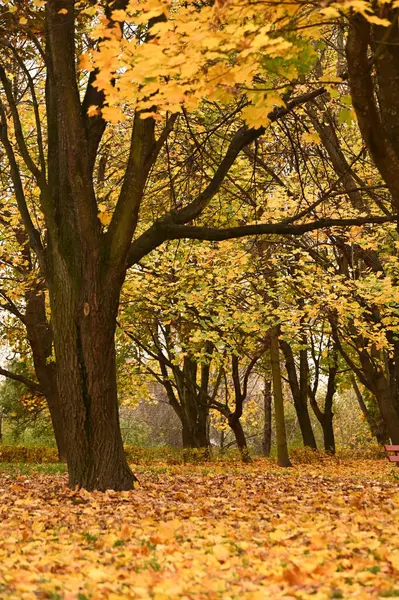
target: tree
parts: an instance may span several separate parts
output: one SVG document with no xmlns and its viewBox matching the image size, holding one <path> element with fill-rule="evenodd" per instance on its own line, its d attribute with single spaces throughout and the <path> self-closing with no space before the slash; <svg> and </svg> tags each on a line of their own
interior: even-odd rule
<svg viewBox="0 0 399 600">
<path fill-rule="evenodd" d="M 154 253 L 142 267 L 142 272 L 136 272 L 134 279 L 128 278 L 123 293 L 123 309 L 120 320 L 122 329 L 131 342 L 131 353 L 134 357 L 135 367 L 164 386 L 169 402 L 182 422 L 183 447 L 209 448 L 209 415 L 213 408 L 224 416 L 232 430 L 244 461 L 249 459 L 247 444 L 241 420 L 249 394 L 248 387 L 256 366 L 264 353 L 265 307 L 257 305 L 258 295 L 250 289 L 251 270 L 250 255 L 243 244 L 241 252 L 234 253 L 239 244 L 224 243 L 207 247 L 197 244 L 170 244 L 162 253 L 162 266 L 154 267 L 159 261 L 159 253 Z"/>
</svg>

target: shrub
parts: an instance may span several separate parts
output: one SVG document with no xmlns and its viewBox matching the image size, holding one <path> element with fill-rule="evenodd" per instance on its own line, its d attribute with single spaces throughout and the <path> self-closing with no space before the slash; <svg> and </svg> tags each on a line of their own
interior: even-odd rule
<svg viewBox="0 0 399 600">
<path fill-rule="evenodd" d="M 43 446 L 32 447 L 18 446 L 0 446 L 0 462 L 5 462 L 9 463 L 13 462 L 28 463 L 54 463 L 58 462 L 58 454 L 57 449 Z"/>
</svg>

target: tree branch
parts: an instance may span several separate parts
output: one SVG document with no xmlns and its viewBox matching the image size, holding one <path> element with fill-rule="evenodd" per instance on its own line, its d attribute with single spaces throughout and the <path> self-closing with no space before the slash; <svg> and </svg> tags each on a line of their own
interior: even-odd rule
<svg viewBox="0 0 399 600">
<path fill-rule="evenodd" d="M 84 98 L 82 104 L 82 112 L 87 135 L 88 149 L 88 155 L 90 172 L 93 172 L 98 149 L 107 124 L 101 114 L 89 117 L 87 113 L 90 106 L 95 105 L 101 109 L 104 105 L 105 99 L 105 94 L 103 90 L 97 89 L 94 85 L 98 74 L 98 70 L 94 70 L 90 74 Z M 123 29 L 123 24 L 112 20 L 112 12 L 115 10 L 125 10 L 130 0 L 115 0 L 113 1 L 108 1 L 105 10 L 105 16 L 110 20 L 109 27 L 111 28 L 117 26 Z M 101 43 L 101 38 L 98 43 Z"/>
<path fill-rule="evenodd" d="M 44 153 L 44 148 L 42 130 L 40 115 L 39 110 L 39 105 L 33 79 L 23 60 L 13 45 L 2 40 L 0 44 L 5 47 L 10 49 L 22 70 L 27 78 L 29 90 L 31 95 L 35 118 L 37 142 L 39 159 L 41 173 L 45 176 L 46 172 L 46 165 Z"/>
<path fill-rule="evenodd" d="M 198 217 L 203 211 L 218 191 L 241 150 L 264 134 L 266 129 L 263 127 L 255 129 L 244 126 L 237 131 L 231 141 L 224 157 L 207 187 L 188 205 L 178 210 L 173 210 L 159 219 L 145 232 L 133 242 L 129 251 L 126 263 L 127 268 L 133 265 L 147 254 L 160 245 L 167 239 L 175 239 L 165 235 L 165 225 L 183 225 Z M 274 122 L 288 114 L 293 109 L 321 95 L 326 91 L 324 86 L 310 92 L 301 95 L 287 103 L 286 107 L 278 107 L 268 114 L 269 122 Z"/>
<path fill-rule="evenodd" d="M 23 384 L 34 391 L 44 395 L 43 391 L 41 387 L 38 383 L 23 376 L 9 371 L 0 367 L 0 375 L 8 378 Z"/>
<path fill-rule="evenodd" d="M 40 238 L 40 234 L 36 229 L 31 218 L 26 201 L 21 178 L 18 166 L 11 143 L 8 136 L 8 128 L 4 108 L 0 100 L 0 140 L 6 152 L 10 168 L 13 185 L 18 207 L 24 226 L 32 247 L 38 257 L 41 266 L 44 273 L 44 250 Z"/>
<path fill-rule="evenodd" d="M 138 262 L 146 255 L 167 240 L 186 239 L 194 239 L 208 241 L 220 241 L 239 238 L 254 235 L 291 235 L 298 236 L 308 232 L 324 228 L 337 227 L 359 226 L 367 224 L 382 224 L 399 221 L 397 216 L 358 217 L 343 219 L 322 218 L 317 221 L 295 225 L 287 225 L 283 223 L 267 223 L 225 228 L 221 229 L 208 227 L 175 225 L 170 223 L 157 222 L 133 243 L 128 256 L 128 267 Z"/>
<path fill-rule="evenodd" d="M 16 140 L 23 159 L 27 167 L 36 179 L 37 183 L 41 188 L 43 184 L 42 179 L 42 173 L 33 160 L 30 154 L 23 135 L 22 127 L 16 103 L 12 91 L 11 84 L 7 76 L 4 68 L 0 65 L 0 80 L 2 83 L 11 112 L 13 120 L 15 135 Z"/>
<path fill-rule="evenodd" d="M 350 18 L 348 39 L 346 49 L 348 68 L 348 76 L 353 104 L 361 133 L 369 151 L 383 179 L 387 184 L 397 211 L 399 211 L 399 159 L 389 139 L 381 119 L 374 95 L 374 84 L 372 79 L 370 62 L 368 56 L 368 50 L 370 43 L 370 25 L 364 17 L 358 14 Z"/>
</svg>

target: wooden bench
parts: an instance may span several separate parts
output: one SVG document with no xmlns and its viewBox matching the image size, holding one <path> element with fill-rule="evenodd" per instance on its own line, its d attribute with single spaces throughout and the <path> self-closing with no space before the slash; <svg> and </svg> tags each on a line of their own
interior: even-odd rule
<svg viewBox="0 0 399 600">
<path fill-rule="evenodd" d="M 393 454 L 388 454 L 388 459 L 390 462 L 394 462 L 399 463 L 399 445 L 385 445 L 384 448 L 387 453 L 391 453 Z"/>
</svg>

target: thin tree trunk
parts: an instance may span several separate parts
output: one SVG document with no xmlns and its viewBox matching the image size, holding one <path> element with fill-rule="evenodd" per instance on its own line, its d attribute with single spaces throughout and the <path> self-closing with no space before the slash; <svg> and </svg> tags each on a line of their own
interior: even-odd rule
<svg viewBox="0 0 399 600">
<path fill-rule="evenodd" d="M 208 433 L 208 409 L 206 405 L 205 392 L 207 392 L 207 385 L 205 385 L 206 389 L 198 389 L 196 382 L 197 378 L 198 364 L 189 357 L 185 357 L 182 372 L 175 375 L 178 389 L 179 403 L 181 410 L 182 431 L 184 448 L 209 448 L 210 444 Z"/>
<path fill-rule="evenodd" d="M 241 424 L 240 419 L 236 417 L 233 413 L 229 418 L 229 424 L 235 436 L 236 442 L 242 458 L 243 462 L 251 462 L 251 461 L 244 431 Z"/>
<path fill-rule="evenodd" d="M 225 445 L 225 433 L 223 429 L 222 429 L 220 437 L 220 447 L 221 453 L 223 453 Z"/>
<path fill-rule="evenodd" d="M 333 425 L 333 420 L 334 414 L 332 409 L 333 407 L 333 401 L 336 389 L 336 377 L 338 369 L 336 348 L 334 347 L 331 352 L 332 363 L 329 367 L 327 390 L 324 405 L 324 411 L 321 410 L 318 404 L 316 394 L 318 388 L 312 389 L 310 385 L 308 389 L 309 393 L 311 406 L 322 428 L 324 443 L 324 449 L 326 453 L 335 454 L 335 439 Z"/>
<path fill-rule="evenodd" d="M 284 405 L 281 376 L 279 349 L 278 332 L 276 327 L 272 327 L 270 334 L 270 349 L 271 365 L 273 384 L 273 392 L 275 411 L 276 431 L 277 453 L 278 466 L 287 467 L 292 466 L 289 458 L 287 441 L 285 424 Z"/>
<path fill-rule="evenodd" d="M 384 422 L 381 415 L 375 416 L 377 415 L 371 413 L 367 406 L 365 402 L 362 394 L 356 380 L 353 375 L 351 378 L 353 388 L 361 410 L 369 426 L 371 433 L 376 439 L 379 444 L 383 445 L 389 440 L 389 436 Z"/>
<path fill-rule="evenodd" d="M 34 289 L 28 291 L 25 295 L 26 302 L 25 319 L 25 323 L 28 339 L 32 352 L 33 361 L 37 378 L 45 396 L 47 403 L 53 427 L 59 458 L 62 462 L 66 460 L 66 444 L 64 434 L 64 427 L 56 374 L 56 364 L 51 360 L 53 348 L 53 336 L 51 328 L 47 320 L 45 306 L 45 297 L 43 292 Z"/>
<path fill-rule="evenodd" d="M 325 453 L 335 454 L 336 449 L 335 444 L 335 439 L 333 425 L 333 420 L 334 414 L 332 409 L 333 407 L 333 401 L 336 390 L 336 378 L 338 369 L 337 358 L 337 352 L 334 346 L 332 353 L 333 364 L 329 368 L 329 372 L 327 390 L 324 409 L 324 416 L 322 426 L 323 428 L 324 444 Z"/>
<path fill-rule="evenodd" d="M 272 396 L 271 389 L 272 391 L 271 381 L 265 377 L 264 382 L 264 426 L 263 430 L 262 451 L 264 456 L 269 457 L 271 450 L 272 421 Z"/>
<path fill-rule="evenodd" d="M 333 415 L 332 413 L 328 415 L 325 414 L 323 420 L 321 424 L 323 433 L 324 449 L 326 453 L 331 454 L 335 454 L 336 450 L 335 442 L 335 438 L 333 426 Z"/>
<path fill-rule="evenodd" d="M 291 391 L 304 445 L 313 449 L 317 449 L 316 441 L 310 419 L 308 407 L 308 396 L 307 392 L 308 384 L 308 375 L 307 360 L 305 354 L 306 350 L 301 350 L 300 361 L 300 374 L 299 383 L 293 352 L 291 347 L 286 341 L 281 341 L 280 343 L 285 359 L 285 364 Z"/>
</svg>

